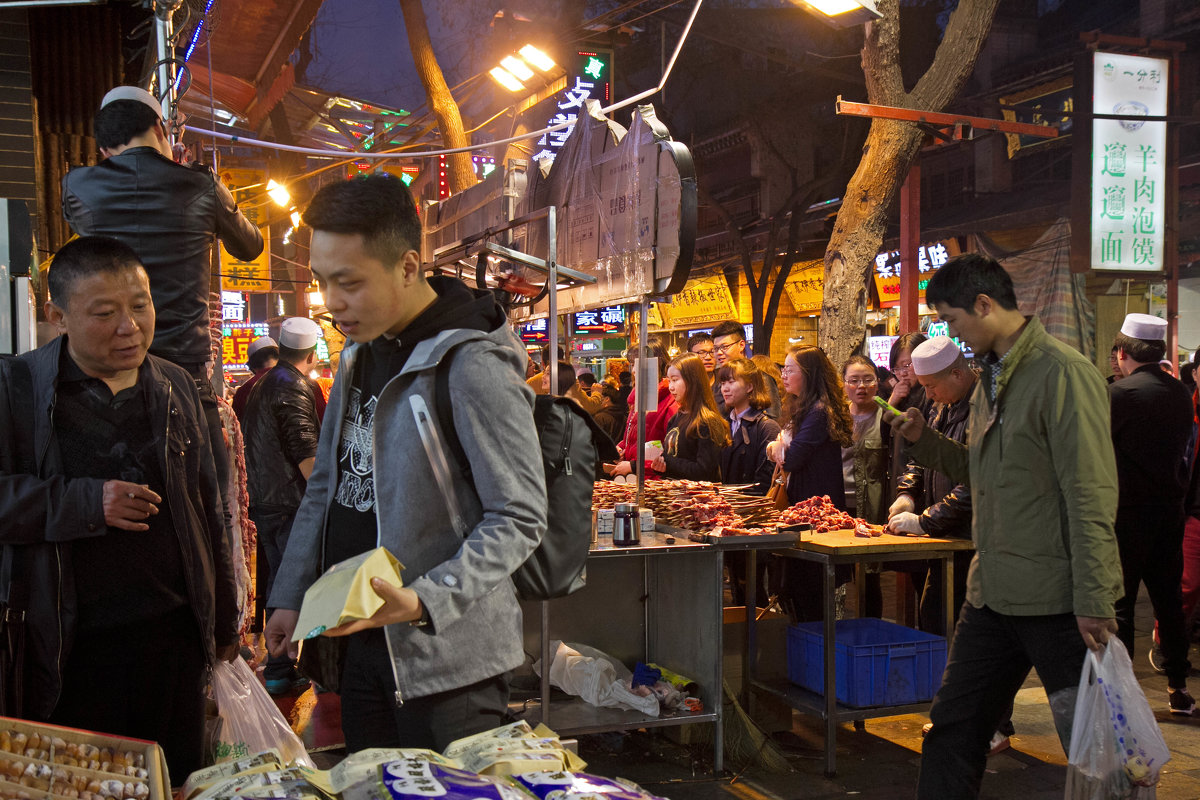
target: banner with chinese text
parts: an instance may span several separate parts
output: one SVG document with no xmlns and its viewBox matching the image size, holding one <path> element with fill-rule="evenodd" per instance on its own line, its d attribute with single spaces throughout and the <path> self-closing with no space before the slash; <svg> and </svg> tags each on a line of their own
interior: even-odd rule
<svg viewBox="0 0 1200 800">
<path fill-rule="evenodd" d="M 682 291 L 675 295 L 671 304 L 662 307 L 669 325 L 678 328 L 738 319 L 737 310 L 724 277 L 720 275 L 689 280 Z"/>
<path fill-rule="evenodd" d="M 269 327 L 267 323 L 233 323 L 225 322 L 222 327 L 222 362 L 225 369 L 230 370 L 247 370 L 248 352 L 248 347 L 256 338 L 269 335 Z"/>
<path fill-rule="evenodd" d="M 1091 267 L 1097 270 L 1162 271 L 1165 267 L 1164 252 L 1166 165 L 1166 123 L 1126 119 L 1118 120 L 1094 119 L 1093 124 L 1091 218 Z M 1165 116 L 1168 112 L 1168 60 L 1096 51 L 1093 55 L 1093 113 L 1138 116 Z"/>
<path fill-rule="evenodd" d="M 251 261 L 244 261 L 235 258 L 226 251 L 223 245 L 219 248 L 222 291 L 267 293 L 271 290 L 271 276 L 269 263 L 270 237 L 265 224 L 265 207 L 260 205 L 263 195 L 262 186 L 266 179 L 263 171 L 246 169 L 223 169 L 219 177 L 231 191 L 240 209 L 249 221 L 260 227 L 266 245 L 258 257 Z"/>
<path fill-rule="evenodd" d="M 820 313 L 823 297 L 824 264 L 822 259 L 794 265 L 784 287 L 790 302 L 797 313 L 806 314 Z"/>
<path fill-rule="evenodd" d="M 902 263 L 899 250 L 877 254 L 875 261 L 874 280 L 880 303 L 880 308 L 894 307 L 899 304 Z M 921 303 L 925 303 L 925 289 L 933 273 L 947 262 L 949 258 L 959 254 L 958 240 L 951 239 L 946 241 L 918 246 L 918 296 Z"/>
</svg>

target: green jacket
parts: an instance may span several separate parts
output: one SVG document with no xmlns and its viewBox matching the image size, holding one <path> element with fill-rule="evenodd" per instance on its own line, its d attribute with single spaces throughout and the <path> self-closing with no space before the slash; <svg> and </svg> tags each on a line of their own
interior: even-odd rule
<svg viewBox="0 0 1200 800">
<path fill-rule="evenodd" d="M 996 365 L 986 364 L 972 396 L 966 447 L 927 428 L 911 451 L 918 461 L 972 487 L 974 556 L 968 577 L 967 600 L 975 607 L 987 606 L 1000 613 L 1021 616 L 1073 613 L 1078 616 L 1113 618 L 1114 604 L 1123 592 L 1119 554 L 1113 528 L 1118 496 L 1115 457 L 1111 440 L 1107 391 L 1098 371 L 1077 352 L 1049 336 L 1037 319 L 1032 317 L 999 368 L 995 406 L 989 399 L 988 385 Z"/>
</svg>

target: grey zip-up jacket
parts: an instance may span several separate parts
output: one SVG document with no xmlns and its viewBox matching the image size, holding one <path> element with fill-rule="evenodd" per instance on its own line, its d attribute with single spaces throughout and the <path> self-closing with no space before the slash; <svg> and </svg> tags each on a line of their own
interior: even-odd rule
<svg viewBox="0 0 1200 800">
<path fill-rule="evenodd" d="M 524 661 L 520 610 L 510 576 L 537 547 L 546 528 L 546 490 L 532 408 L 534 395 L 522 380 L 526 353 L 506 324 L 489 331 L 450 329 L 419 343 L 401 371 L 380 392 L 374 414 L 372 437 L 378 544 L 392 552 L 404 566 L 403 581 L 418 594 L 430 617 L 430 626 L 391 625 L 385 628 L 400 702 L 469 685 L 517 667 Z M 326 536 L 337 536 L 339 531 L 326 529 L 328 507 L 336 492 L 338 451 L 357 345 L 344 350 L 321 433 L 315 467 L 291 530 L 288 546 L 268 604 L 270 608 L 300 609 L 305 590 L 318 578 Z M 472 487 L 456 466 L 432 406 L 438 365 L 452 347 L 455 351 L 448 373 L 455 428 L 471 467 Z"/>
</svg>

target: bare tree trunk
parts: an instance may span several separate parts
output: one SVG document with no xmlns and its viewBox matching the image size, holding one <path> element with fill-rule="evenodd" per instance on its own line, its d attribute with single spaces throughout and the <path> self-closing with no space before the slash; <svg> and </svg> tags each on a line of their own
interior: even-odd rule
<svg viewBox="0 0 1200 800">
<path fill-rule="evenodd" d="M 437 60 L 430 38 L 422 0 L 399 0 L 407 31 L 411 52 L 430 106 L 436 116 L 444 145 L 448 148 L 462 148 L 470 145 L 470 139 L 465 131 L 458 105 L 451 93 Z M 454 194 L 475 184 L 477 180 L 469 153 L 457 153 L 447 157 L 449 192 Z"/>
<path fill-rule="evenodd" d="M 885 234 L 889 209 L 923 143 L 924 134 L 915 123 L 874 119 L 870 129 L 860 164 L 848 184 L 825 255 L 824 297 L 819 328 L 819 344 L 835 363 L 841 363 L 857 350 L 864 338 L 867 280 Z M 953 100 L 972 71 L 1000 0 L 961 0 L 952 14 L 932 64 L 911 92 L 905 92 L 898 57 L 899 35 L 899 0 L 879 0 L 878 7 L 884 18 L 869 24 L 862 53 L 869 103 L 941 112 Z"/>
</svg>

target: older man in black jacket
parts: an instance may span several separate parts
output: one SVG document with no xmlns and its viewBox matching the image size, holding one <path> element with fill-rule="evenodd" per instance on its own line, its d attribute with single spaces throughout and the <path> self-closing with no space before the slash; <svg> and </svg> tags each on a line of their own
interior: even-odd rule
<svg viewBox="0 0 1200 800">
<path fill-rule="evenodd" d="M 174 162 L 163 124 L 161 107 L 155 98 L 140 87 L 119 86 L 107 93 L 95 118 L 95 135 L 104 160 L 94 166 L 73 168 L 62 181 L 62 208 L 64 217 L 77 234 L 111 236 L 132 248 L 139 256 L 149 278 L 158 325 L 150 353 L 181 366 L 194 377 L 203 404 L 222 496 L 226 495 L 229 472 L 220 417 L 207 366 L 213 359 L 209 328 L 209 303 L 213 246 L 218 237 L 232 256 L 246 261 L 256 258 L 265 247 L 259 229 L 240 212 L 231 194 L 206 165 L 183 166 Z"/>
<path fill-rule="evenodd" d="M 279 363 L 259 379 L 252 390 L 245 411 L 245 435 L 250 513 L 258 532 L 259 552 L 266 562 L 266 585 L 259 587 L 262 598 L 268 598 L 285 551 L 292 524 L 314 466 L 320 431 L 315 395 L 320 390 L 305 376 L 315 363 L 315 348 L 322 331 L 312 319 L 293 317 L 284 321 L 279 338 Z M 296 672 L 294 660 L 286 656 L 270 655 L 264 671 L 266 686 L 271 694 L 283 694 L 307 684 Z"/>
<path fill-rule="evenodd" d="M 0 541 L 3 545 L 0 593 L 26 613 L 24 717 L 157 741 L 164 747 L 171 773 L 181 777 L 202 766 L 206 665 L 237 656 L 238 616 L 233 565 L 218 506 L 214 471 L 194 382 L 180 367 L 147 354 L 156 322 L 147 276 L 132 249 L 105 237 L 83 237 L 62 247 L 50 268 L 46 317 L 62 335 L 34 351 L 0 365 Z"/>
</svg>

